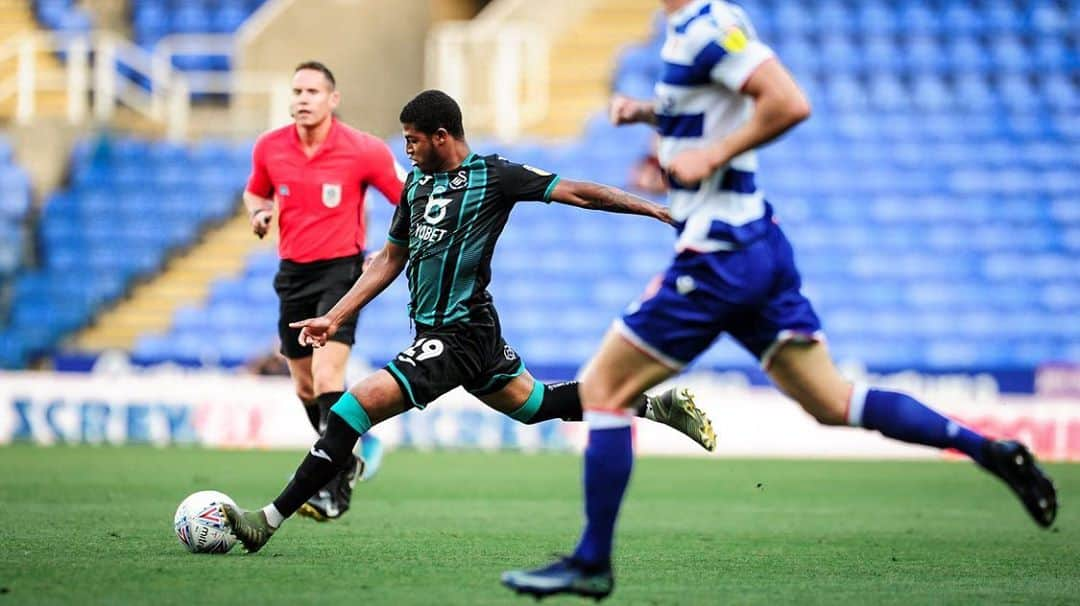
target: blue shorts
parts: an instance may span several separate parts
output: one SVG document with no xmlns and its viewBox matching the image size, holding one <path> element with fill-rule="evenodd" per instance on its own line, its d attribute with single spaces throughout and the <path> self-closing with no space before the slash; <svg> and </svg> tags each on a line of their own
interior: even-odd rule
<svg viewBox="0 0 1080 606">
<path fill-rule="evenodd" d="M 628 340 L 665 365 L 678 370 L 707 350 L 721 333 L 727 332 L 766 367 L 779 346 L 788 341 L 812 342 L 822 339 L 821 326 L 809 300 L 800 292 L 801 279 L 795 265 L 791 245 L 779 227 L 770 221 L 762 237 L 737 250 L 705 253 L 688 251 L 680 252 L 665 273 L 656 278 L 639 301 L 630 306 L 617 327 Z"/>
</svg>

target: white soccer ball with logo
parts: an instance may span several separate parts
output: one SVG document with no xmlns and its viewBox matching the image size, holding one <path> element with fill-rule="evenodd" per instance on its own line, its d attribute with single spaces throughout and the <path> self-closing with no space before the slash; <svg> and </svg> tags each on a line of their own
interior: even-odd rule
<svg viewBox="0 0 1080 606">
<path fill-rule="evenodd" d="M 227 503 L 235 507 L 235 503 L 229 496 L 217 491 L 208 490 L 193 493 L 182 501 L 176 511 L 174 519 L 174 528 L 177 538 L 191 553 L 226 553 L 235 545 L 236 539 L 228 529 L 226 517 L 222 505 Z"/>
</svg>

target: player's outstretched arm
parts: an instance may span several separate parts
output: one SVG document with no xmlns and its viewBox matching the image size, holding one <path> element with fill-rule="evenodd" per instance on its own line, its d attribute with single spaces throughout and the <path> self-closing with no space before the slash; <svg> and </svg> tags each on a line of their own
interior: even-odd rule
<svg viewBox="0 0 1080 606">
<path fill-rule="evenodd" d="M 248 212 L 251 226 L 253 233 L 261 239 L 265 236 L 268 231 L 273 214 L 273 200 L 264 198 L 248 191 L 243 192 L 243 201 Z"/>
<path fill-rule="evenodd" d="M 633 214 L 651 217 L 669 224 L 673 223 L 669 210 L 665 207 L 636 196 L 614 187 L 588 182 L 575 181 L 562 179 L 557 183 L 549 198 L 553 201 L 582 208 L 616 213 Z"/>
<path fill-rule="evenodd" d="M 408 248 L 388 241 L 384 247 L 371 256 L 371 262 L 366 264 L 363 273 L 350 289 L 325 315 L 292 323 L 290 327 L 302 329 L 298 339 L 301 344 L 321 347 L 332 336 L 343 321 L 356 313 L 385 289 L 404 270 L 408 257 Z"/>
</svg>

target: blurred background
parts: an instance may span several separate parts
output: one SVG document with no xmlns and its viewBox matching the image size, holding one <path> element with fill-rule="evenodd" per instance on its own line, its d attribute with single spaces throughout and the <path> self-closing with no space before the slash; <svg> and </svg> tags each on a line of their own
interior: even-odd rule
<svg viewBox="0 0 1080 606">
<path fill-rule="evenodd" d="M 573 177 L 613 184 L 661 201 L 665 198 L 647 127 L 611 128 L 603 112 L 612 91 L 646 99 L 659 73 L 664 30 L 658 0 L 83 0 L 0 1 L 0 368 L 0 441 L 176 442 L 268 446 L 305 443 L 311 437 L 273 428 L 303 415 L 287 384 L 251 376 L 285 372 L 276 354 L 275 242 L 252 237 L 240 200 L 257 134 L 288 122 L 289 82 L 294 64 L 313 58 L 327 63 L 338 78 L 342 120 L 383 137 L 406 166 L 396 113 L 421 88 L 441 87 L 462 102 L 471 147 Z M 834 353 L 848 375 L 911 390 L 988 432 L 1024 437 L 1046 458 L 1080 459 L 1080 0 L 746 0 L 739 3 L 811 97 L 813 117 L 763 152 L 759 179 L 796 249 L 805 291 L 817 307 Z M 507 335 L 537 377 L 571 379 L 619 312 L 669 260 L 674 234 L 648 221 L 537 204 L 518 206 L 495 255 L 492 289 Z M 776 404 L 751 356 L 723 339 L 695 365 L 692 375 L 721 419 L 745 425 L 764 414 L 788 415 L 807 452 L 880 456 L 922 452 L 822 434 L 793 406 Z M 458 396 L 440 412 L 408 413 L 391 441 L 415 445 L 568 447 L 574 432 L 518 428 Z M 388 361 L 411 340 L 403 278 L 361 313 L 352 377 Z M 739 429 L 726 454 L 801 454 L 800 446 L 764 444 L 765 435 Z M 382 243 L 392 207 L 376 193 L 369 195 L 370 245 Z M 228 400 L 231 385 L 251 386 L 262 395 L 241 408 Z M 144 406 L 161 420 L 132 425 L 132 406 Z M 174 425 L 158 400 L 192 412 Z M 477 434 L 471 419 L 495 424 Z M 657 451 L 682 451 L 659 438 Z M 224 433 L 219 416 L 241 428 Z"/>
</svg>

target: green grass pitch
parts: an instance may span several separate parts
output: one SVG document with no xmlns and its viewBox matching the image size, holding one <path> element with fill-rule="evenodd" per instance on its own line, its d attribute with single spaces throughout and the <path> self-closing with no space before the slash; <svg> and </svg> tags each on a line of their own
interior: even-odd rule
<svg viewBox="0 0 1080 606">
<path fill-rule="evenodd" d="M 226 556 L 188 555 L 170 528 L 175 507 L 184 496 L 199 489 L 220 489 L 248 508 L 273 498 L 302 455 L 292 452 L 221 452 L 197 449 L 0 447 L 0 606 L 12 604 L 317 604 L 328 606 L 351 604 L 532 604 L 498 585 L 503 569 L 547 562 L 551 553 L 571 549 L 581 525 L 580 462 L 577 456 L 442 452 L 389 452 L 380 476 L 357 489 L 352 510 L 339 521 L 323 524 L 293 518 L 260 554 L 245 555 L 239 547 Z M 1068 506 L 1080 489 L 1080 465 L 1050 465 L 1064 502 L 1055 531 L 1039 530 L 1004 486 L 966 463 L 646 459 L 638 461 L 617 537 L 615 604 L 1063 604 L 1080 602 L 1080 513 Z M 548 603 L 580 603 L 564 596 Z"/>
</svg>

